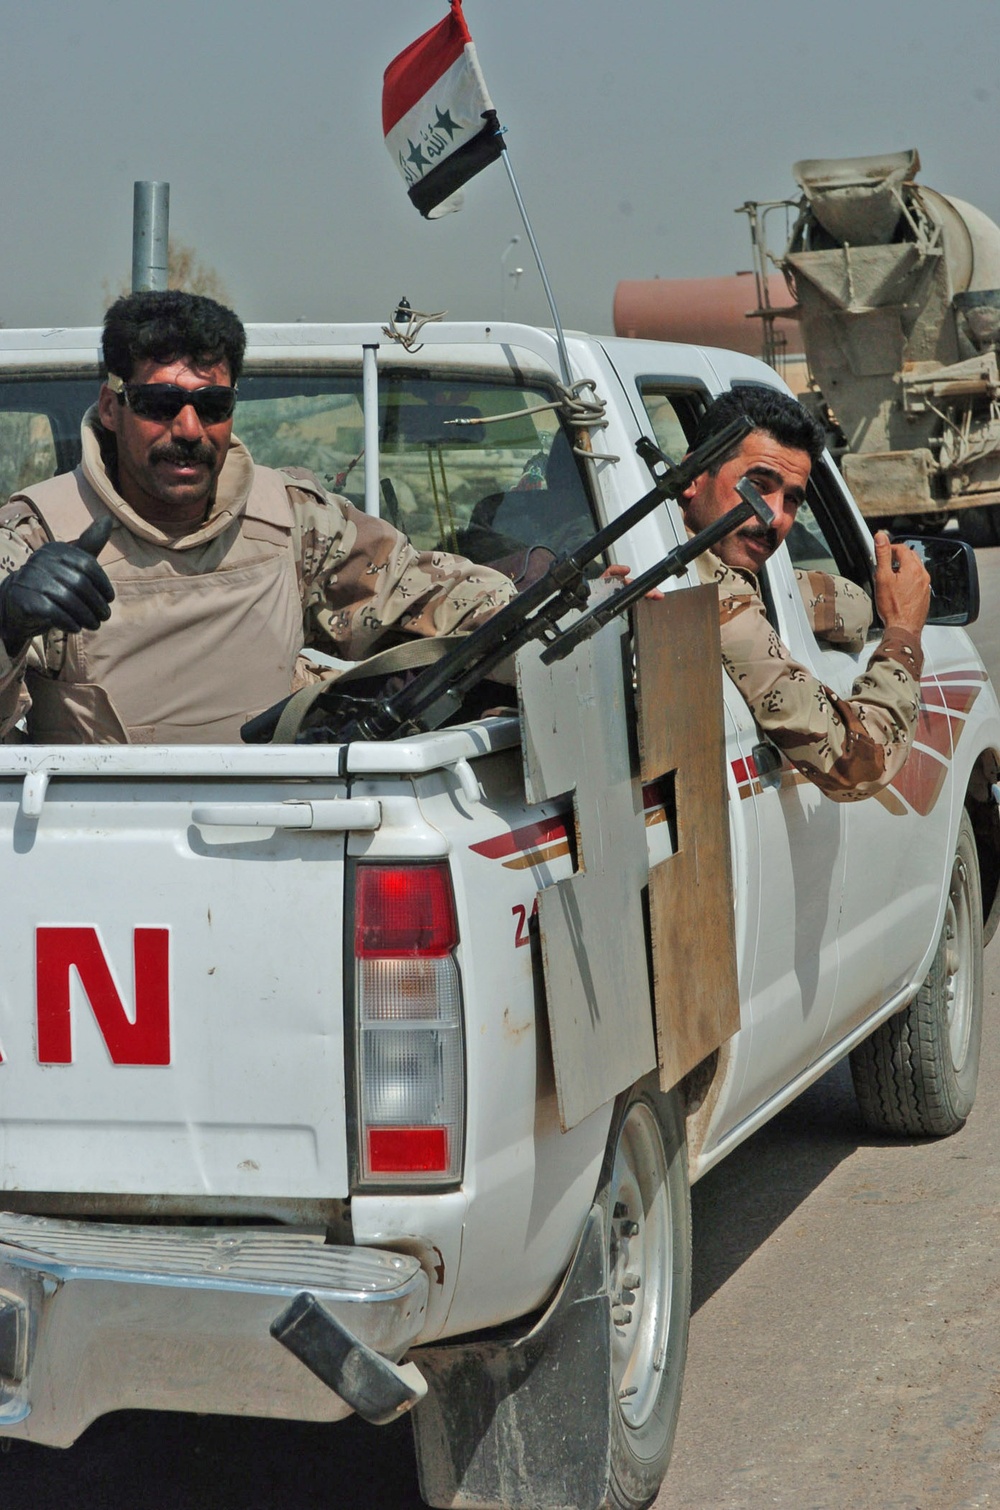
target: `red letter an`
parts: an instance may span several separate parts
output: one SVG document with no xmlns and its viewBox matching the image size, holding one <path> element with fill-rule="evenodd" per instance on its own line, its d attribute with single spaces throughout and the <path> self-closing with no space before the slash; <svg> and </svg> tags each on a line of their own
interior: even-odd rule
<svg viewBox="0 0 1000 1510">
<path fill-rule="evenodd" d="M 36 996 L 39 1063 L 66 1064 L 73 1060 L 69 973 L 75 968 L 113 1062 L 120 1065 L 165 1065 L 170 1063 L 169 987 L 169 930 L 165 928 L 135 928 L 133 938 L 135 997 L 135 1022 L 130 1022 L 116 987 L 95 927 L 38 927 L 36 934 Z"/>
</svg>

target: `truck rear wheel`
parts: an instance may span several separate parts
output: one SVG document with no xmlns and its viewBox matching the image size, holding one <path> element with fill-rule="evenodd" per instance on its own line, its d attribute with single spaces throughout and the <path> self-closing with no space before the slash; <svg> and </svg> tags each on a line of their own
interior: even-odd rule
<svg viewBox="0 0 1000 1510">
<path fill-rule="evenodd" d="M 1000 543 L 1000 506 L 974 506 L 957 511 L 958 532 L 961 538 L 974 547 L 990 547 Z"/>
<path fill-rule="evenodd" d="M 612 1309 L 612 1372 L 611 1471 L 607 1505 L 612 1510 L 638 1510 L 656 1497 L 669 1463 L 678 1416 L 686 1354 L 691 1292 L 691 1217 L 683 1118 L 677 1094 L 662 1095 L 653 1077 L 631 1088 L 616 1105 L 598 1200 L 604 1209 L 608 1287 Z"/>
<path fill-rule="evenodd" d="M 865 1124 L 878 1133 L 909 1136 L 946 1136 L 961 1129 L 972 1108 L 977 1085 L 983 1008 L 982 903 L 976 843 L 968 813 L 963 813 L 950 881 L 943 926 L 934 960 L 924 983 L 909 1006 L 886 1021 L 849 1056 L 856 1095 Z"/>
</svg>

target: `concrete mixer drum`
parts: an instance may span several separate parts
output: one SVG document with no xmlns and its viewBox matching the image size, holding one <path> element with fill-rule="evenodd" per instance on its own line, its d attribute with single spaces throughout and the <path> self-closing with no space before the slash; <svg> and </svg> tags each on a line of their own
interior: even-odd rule
<svg viewBox="0 0 1000 1510">
<path fill-rule="evenodd" d="M 912 150 L 875 157 L 801 161 L 792 170 L 802 192 L 788 245 L 779 263 L 795 299 L 809 369 L 812 400 L 827 424 L 832 448 L 862 509 L 873 523 L 905 521 L 906 529 L 940 528 L 949 515 L 975 509 L 966 522 L 981 539 L 1000 539 L 1000 374 L 1000 229 L 977 208 L 917 184 L 919 153 Z"/>
</svg>

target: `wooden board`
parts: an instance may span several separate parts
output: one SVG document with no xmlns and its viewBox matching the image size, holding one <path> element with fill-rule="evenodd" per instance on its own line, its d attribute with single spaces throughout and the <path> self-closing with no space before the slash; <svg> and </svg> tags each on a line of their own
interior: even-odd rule
<svg viewBox="0 0 1000 1510">
<path fill-rule="evenodd" d="M 612 623 L 552 668 L 541 665 L 535 645 L 517 655 L 526 785 L 529 800 L 535 802 L 573 792 L 578 873 L 539 892 L 539 927 L 559 1111 L 563 1130 L 567 1130 L 656 1066 L 656 1054 L 643 911 L 648 862 L 641 791 L 628 729 L 633 718 L 630 666 L 621 626 Z"/>
<path fill-rule="evenodd" d="M 705 586 L 668 593 L 661 602 L 641 601 L 634 610 L 640 764 L 644 784 L 672 774 L 676 821 L 676 852 L 649 872 L 649 906 L 658 1058 L 661 1088 L 669 1089 L 740 1027 L 729 829 L 717 588 Z"/>
</svg>

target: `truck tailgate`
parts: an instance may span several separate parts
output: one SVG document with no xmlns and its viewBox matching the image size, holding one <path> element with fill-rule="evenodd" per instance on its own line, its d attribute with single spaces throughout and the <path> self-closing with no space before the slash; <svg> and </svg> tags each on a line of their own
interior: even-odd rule
<svg viewBox="0 0 1000 1510">
<path fill-rule="evenodd" d="M 378 826 L 378 803 L 347 800 L 342 782 L 239 779 L 101 779 L 80 770 L 40 782 L 0 776 L 0 837 L 8 865 L 0 934 L 0 1183 L 7 1190 L 334 1198 L 347 1193 L 342 953 L 345 830 Z"/>
</svg>

